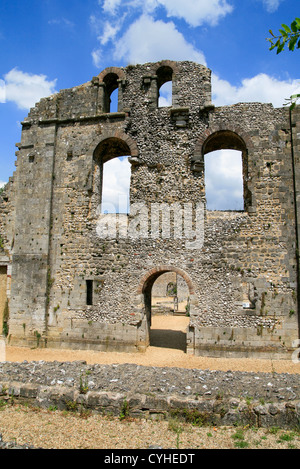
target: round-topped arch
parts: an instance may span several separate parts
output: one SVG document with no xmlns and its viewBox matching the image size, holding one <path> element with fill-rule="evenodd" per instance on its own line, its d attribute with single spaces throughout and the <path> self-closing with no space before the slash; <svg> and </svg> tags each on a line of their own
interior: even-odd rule
<svg viewBox="0 0 300 469">
<path fill-rule="evenodd" d="M 176 63 L 172 61 L 168 60 L 164 60 L 155 64 L 154 72 L 156 77 L 157 83 L 156 82 L 157 90 L 157 103 L 158 107 L 168 105 L 172 105 L 173 99 L 173 83 L 177 73 L 178 67 Z M 161 103 L 160 98 L 163 98 Z"/>
<path fill-rule="evenodd" d="M 94 140 L 90 146 L 88 153 L 96 160 L 100 158 L 98 157 L 103 154 L 105 147 L 107 150 L 109 143 L 113 144 L 110 150 L 108 148 L 108 154 L 105 158 L 106 160 L 110 159 L 109 154 L 113 153 L 112 152 L 112 148 L 114 148 L 114 153 L 112 157 L 118 156 L 122 156 L 126 150 L 126 154 L 129 154 L 133 158 L 139 158 L 139 152 L 137 144 L 135 140 L 130 136 L 124 132 L 120 130 L 111 129 L 102 133 L 99 139 L 99 135 Z"/>
<path fill-rule="evenodd" d="M 137 290 L 137 294 L 142 300 L 143 308 L 147 318 L 150 325 L 151 323 L 151 308 L 152 288 L 155 281 L 163 274 L 171 272 L 174 272 L 182 277 L 186 284 L 189 292 L 189 298 L 192 309 L 197 302 L 195 293 L 195 289 L 192 281 L 188 275 L 185 271 L 177 267 L 169 265 L 159 265 L 149 270 L 141 279 L 138 286 Z"/>
<path fill-rule="evenodd" d="M 122 91 L 122 86 L 125 82 L 125 74 L 123 69 L 116 67 L 109 67 L 105 69 L 98 75 L 99 85 L 102 91 L 102 95 L 101 102 L 102 111 L 106 113 L 111 113 L 111 108 L 112 96 L 115 90 L 118 94 L 118 96 L 116 99 L 117 103 L 117 109 L 119 112 L 122 108 L 122 96 L 121 89 Z"/>
<path fill-rule="evenodd" d="M 101 71 L 102 72 L 98 75 L 99 81 L 100 82 L 104 82 L 106 77 L 110 75 L 116 75 L 118 79 L 124 80 L 126 78 L 125 73 L 123 69 L 118 67 L 108 67 Z"/>
<path fill-rule="evenodd" d="M 129 213 L 130 205 L 130 197 L 131 167 L 138 158 L 139 152 L 136 142 L 124 132 L 117 129 L 110 128 L 103 132 L 101 136 L 96 139 L 90 147 L 90 156 L 92 164 L 91 177 L 91 183 L 90 183 L 92 198 L 92 204 L 96 211 L 96 213 L 100 206 L 103 213 Z M 111 176 L 112 172 L 117 176 L 114 182 L 114 192 L 111 191 Z M 122 174 L 122 182 L 118 175 Z"/>
<path fill-rule="evenodd" d="M 225 154 L 235 153 L 240 154 L 241 168 L 240 184 L 243 192 L 241 204 L 243 204 L 243 209 L 246 211 L 252 210 L 253 201 L 252 200 L 252 191 L 249 183 L 248 166 L 248 153 L 252 146 L 251 138 L 239 127 L 226 124 L 227 125 L 215 125 L 208 129 L 198 140 L 195 146 L 191 161 L 192 166 L 191 169 L 195 172 L 205 172 L 205 155 L 209 155 L 222 150 L 230 150 Z"/>
<path fill-rule="evenodd" d="M 167 305 L 165 320 L 171 327 L 157 329 L 157 325 L 152 329 L 153 324 L 152 315 L 152 300 L 156 301 L 152 292 L 152 288 L 154 284 L 161 281 L 165 274 L 176 273 L 176 287 L 179 287 L 179 290 L 188 290 L 184 293 L 188 296 L 187 310 L 180 313 L 176 312 L 177 316 L 183 314 L 185 317 L 183 323 L 186 319 L 185 327 L 187 328 L 190 320 L 187 316 L 187 312 L 194 313 L 194 309 L 198 302 L 195 293 L 194 285 L 190 277 L 183 269 L 169 265 L 159 265 L 154 267 L 144 274 L 140 280 L 137 290 L 136 301 L 143 313 L 143 320 L 145 325 L 146 337 L 146 343 L 151 344 L 151 340 L 154 339 L 156 346 L 169 347 L 171 338 L 172 348 L 180 348 L 187 351 L 187 333 L 182 330 L 175 332 L 172 325 L 176 319 L 172 317 L 175 312 L 175 304 L 174 307 L 174 313 L 170 313 Z M 159 321 L 160 316 L 155 316 L 156 322 Z M 177 276 L 181 276 L 181 281 L 178 280 Z M 175 296 L 180 295 L 178 290 Z M 182 281 L 186 286 L 180 285 Z M 163 281 L 168 281 L 165 277 Z M 163 304 L 165 300 L 163 298 Z"/>
<path fill-rule="evenodd" d="M 107 161 L 112 158 L 118 156 L 122 156 L 126 153 L 130 158 L 130 162 L 134 163 L 137 159 L 139 162 L 139 152 L 137 144 L 135 140 L 130 136 L 121 130 L 115 129 L 112 127 L 106 129 L 100 136 L 96 135 L 92 140 L 87 150 L 86 155 L 86 159 L 91 168 L 90 173 L 90 178 L 93 173 L 93 166 L 95 163 L 99 163 L 100 157 L 104 155 L 104 147 L 108 148 L 109 143 L 112 143 L 115 149 L 118 148 L 117 153 L 113 153 L 111 148 L 108 155 L 103 157 Z M 92 182 L 89 177 L 89 184 L 91 185 Z"/>
<path fill-rule="evenodd" d="M 97 144 L 93 150 L 93 156 L 96 161 L 100 159 L 104 162 L 112 158 L 119 156 L 128 155 L 132 158 L 137 158 L 139 153 L 137 145 L 135 141 L 128 135 L 121 131 L 117 130 L 113 132 L 103 133 Z"/>
<path fill-rule="evenodd" d="M 168 265 L 161 265 L 153 268 L 146 273 L 141 279 L 137 290 L 137 294 L 144 294 L 148 289 L 152 287 L 155 281 L 158 277 L 164 273 L 170 272 L 174 272 L 180 275 L 185 281 L 189 289 L 190 296 L 195 294 L 195 289 L 192 281 L 188 275 L 185 271 L 177 267 Z"/>
</svg>

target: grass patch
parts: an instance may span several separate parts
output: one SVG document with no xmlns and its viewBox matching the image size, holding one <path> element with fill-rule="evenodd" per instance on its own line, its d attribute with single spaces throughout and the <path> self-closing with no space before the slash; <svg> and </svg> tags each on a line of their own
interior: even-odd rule
<svg viewBox="0 0 300 469">
<path fill-rule="evenodd" d="M 209 415 L 203 412 L 200 412 L 196 410 L 184 409 L 174 410 L 174 409 L 170 411 L 171 418 L 177 418 L 177 419 L 185 421 L 187 423 L 200 427 L 207 425 L 209 422 Z"/>
<path fill-rule="evenodd" d="M 123 420 L 129 417 L 130 412 L 129 409 L 129 405 L 127 399 L 125 398 L 122 405 L 120 412 L 119 419 L 122 420 Z"/>
<path fill-rule="evenodd" d="M 243 429 L 239 428 L 241 429 L 237 429 L 235 433 L 230 437 L 235 440 L 234 443 L 235 448 L 243 449 L 249 447 L 249 443 L 246 441 L 245 440 L 244 432 Z"/>
<path fill-rule="evenodd" d="M 289 442 L 294 440 L 295 436 L 296 435 L 292 432 L 288 432 L 280 435 L 277 441 L 278 443 Z"/>
<path fill-rule="evenodd" d="M 180 445 L 180 435 L 184 430 L 180 422 L 175 418 L 176 419 L 170 419 L 168 425 L 168 429 L 172 431 L 176 434 L 176 448 L 179 449 Z"/>
</svg>

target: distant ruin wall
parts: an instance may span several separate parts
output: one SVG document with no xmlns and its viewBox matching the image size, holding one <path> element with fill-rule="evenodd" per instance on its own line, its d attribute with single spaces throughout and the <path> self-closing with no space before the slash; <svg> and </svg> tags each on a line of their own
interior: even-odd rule
<svg viewBox="0 0 300 469">
<path fill-rule="evenodd" d="M 10 233 L 9 254 L 12 265 L 12 284 L 10 296 L 9 339 L 11 344 L 30 345 L 39 340 L 39 346 L 90 348 L 101 350 L 145 350 L 149 343 L 152 285 L 163 272 L 179 272 L 188 286 L 190 323 L 187 332 L 187 352 L 197 354 L 283 357 L 292 350 L 299 337 L 298 305 L 299 159 L 299 108 L 294 109 L 291 122 L 288 109 L 274 109 L 271 104 L 244 103 L 216 108 L 211 101 L 210 69 L 196 63 L 163 61 L 158 63 L 106 69 L 87 83 L 41 100 L 24 120 L 21 141 L 18 146 L 11 219 L 4 230 Z M 240 150 L 243 162 L 244 211 L 207 211 L 206 200 L 204 155 L 212 151 L 225 148 Z M 130 214 L 116 216 L 100 215 L 104 165 L 108 160 L 126 155 L 131 163 Z M 158 106 L 159 89 L 166 81 L 172 81 L 172 106 L 162 108 Z M 110 113 L 110 94 L 118 88 L 118 112 Z M 180 215 L 189 226 L 179 234 L 178 221 Z M 167 225 L 154 225 L 154 218 L 161 220 L 167 215 Z"/>
</svg>

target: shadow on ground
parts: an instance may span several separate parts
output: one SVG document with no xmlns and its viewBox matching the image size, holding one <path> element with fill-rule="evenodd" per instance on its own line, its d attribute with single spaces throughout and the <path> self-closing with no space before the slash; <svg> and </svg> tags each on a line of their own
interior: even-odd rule
<svg viewBox="0 0 300 469">
<path fill-rule="evenodd" d="M 186 333 L 180 331 L 164 329 L 150 329 L 150 346 L 168 348 L 181 350 L 186 352 Z"/>
</svg>

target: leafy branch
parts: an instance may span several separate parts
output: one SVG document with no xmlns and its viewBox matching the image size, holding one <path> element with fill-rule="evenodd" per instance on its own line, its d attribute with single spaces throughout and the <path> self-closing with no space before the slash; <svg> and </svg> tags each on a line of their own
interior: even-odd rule
<svg viewBox="0 0 300 469">
<path fill-rule="evenodd" d="M 282 24 L 282 29 L 279 29 L 280 35 L 275 36 L 272 30 L 268 30 L 272 37 L 267 39 L 271 44 L 269 50 L 277 49 L 277 54 L 283 51 L 286 44 L 287 44 L 290 51 L 294 51 L 295 48 L 300 49 L 300 18 L 295 18 L 290 27 L 285 24 Z"/>
<path fill-rule="evenodd" d="M 290 96 L 291 97 L 287 99 L 287 98 L 284 100 L 288 101 L 283 105 L 285 106 L 289 106 L 291 111 L 292 110 L 293 110 L 297 103 L 297 101 L 300 97 L 300 94 L 294 94 Z"/>
</svg>

